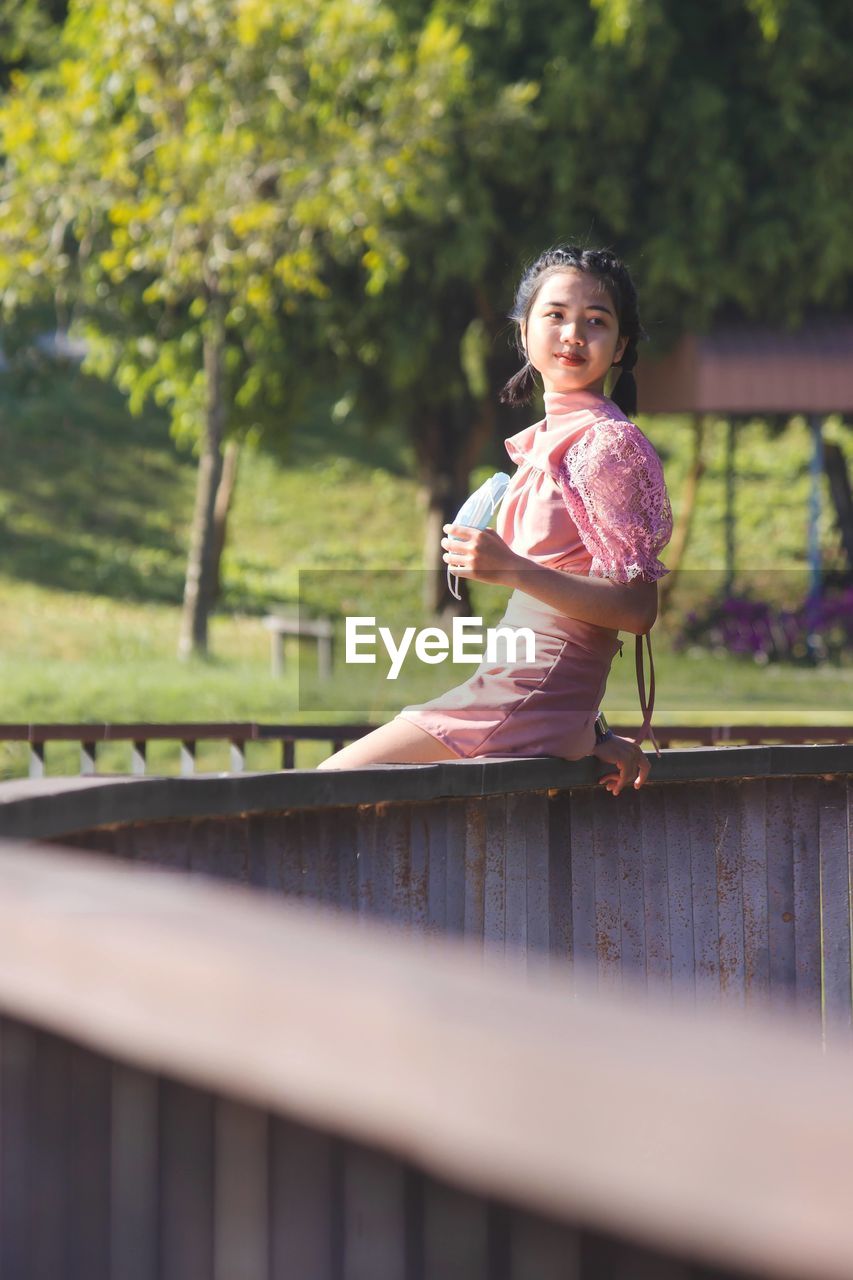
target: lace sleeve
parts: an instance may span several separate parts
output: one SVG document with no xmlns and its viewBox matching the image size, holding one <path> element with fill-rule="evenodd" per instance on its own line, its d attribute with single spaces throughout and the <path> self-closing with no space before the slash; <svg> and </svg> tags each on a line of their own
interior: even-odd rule
<svg viewBox="0 0 853 1280">
<path fill-rule="evenodd" d="M 558 479 L 568 510 L 592 559 L 590 575 L 609 578 L 624 584 L 638 578 L 653 582 L 670 572 L 657 557 L 661 549 L 669 542 L 672 532 L 672 514 L 660 460 L 648 439 L 631 423 L 614 420 L 598 423 L 569 448 L 561 461 Z"/>
</svg>

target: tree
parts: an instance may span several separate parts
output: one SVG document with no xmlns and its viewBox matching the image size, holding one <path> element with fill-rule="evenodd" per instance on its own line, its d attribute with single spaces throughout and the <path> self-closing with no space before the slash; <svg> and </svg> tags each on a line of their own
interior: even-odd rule
<svg viewBox="0 0 853 1280">
<path fill-rule="evenodd" d="M 409 38 L 379 0 L 244 0 L 238 5 L 206 0 L 80 0 L 71 6 L 59 62 L 44 73 L 14 77 L 14 92 L 0 119 L 8 167 L 0 212 L 0 282 L 8 309 L 50 288 L 63 321 L 85 331 L 91 347 L 90 367 L 118 382 L 138 409 L 149 394 L 170 407 L 175 432 L 199 438 L 200 461 L 179 648 L 181 656 L 207 650 L 207 620 L 216 581 L 216 511 L 224 437 L 259 419 L 261 401 L 281 412 L 300 379 L 298 344 L 288 345 L 307 302 L 328 292 L 323 271 L 334 258 L 359 261 L 364 287 L 377 292 L 404 264 L 399 241 L 385 231 L 387 220 L 441 190 L 445 104 L 464 92 L 465 51 L 454 29 L 435 16 Z"/>
<path fill-rule="evenodd" d="M 34 65 L 42 65 L 48 62 L 58 34 L 58 30 L 65 18 L 67 10 L 66 0 L 15 0 L 14 5 L 8 5 L 0 15 L 0 85 L 4 90 L 8 88 L 11 72 Z"/>
</svg>

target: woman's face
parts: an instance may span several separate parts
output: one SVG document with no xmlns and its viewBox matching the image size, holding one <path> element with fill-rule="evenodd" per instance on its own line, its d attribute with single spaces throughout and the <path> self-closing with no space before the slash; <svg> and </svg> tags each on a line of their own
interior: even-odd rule
<svg viewBox="0 0 853 1280">
<path fill-rule="evenodd" d="M 522 330 L 522 339 L 530 362 L 542 377 L 545 391 L 561 392 L 583 389 L 603 395 L 605 379 L 612 365 L 622 357 L 628 339 L 620 336 L 614 304 L 605 286 L 592 274 L 575 269 L 568 269 L 548 276 L 539 289 Z"/>
</svg>

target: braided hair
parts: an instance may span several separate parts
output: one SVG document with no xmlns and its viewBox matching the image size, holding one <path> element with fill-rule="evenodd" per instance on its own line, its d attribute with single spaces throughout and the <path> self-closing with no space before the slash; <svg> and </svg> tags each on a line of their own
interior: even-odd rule
<svg viewBox="0 0 853 1280">
<path fill-rule="evenodd" d="M 640 323 L 636 290 L 627 268 L 617 256 L 605 249 L 583 249 L 575 245 L 559 245 L 545 251 L 525 271 L 519 284 L 510 317 L 517 325 L 517 346 L 525 362 L 521 370 L 508 381 L 500 393 L 500 401 L 516 407 L 531 400 L 535 388 L 534 369 L 526 355 L 520 336 L 541 287 L 548 277 L 570 269 L 574 269 L 594 275 L 607 289 L 616 310 L 620 336 L 629 338 L 618 366 L 620 372 L 610 397 L 629 418 L 637 412 L 637 391 L 633 372 L 638 356 L 638 343 L 647 336 Z"/>
</svg>

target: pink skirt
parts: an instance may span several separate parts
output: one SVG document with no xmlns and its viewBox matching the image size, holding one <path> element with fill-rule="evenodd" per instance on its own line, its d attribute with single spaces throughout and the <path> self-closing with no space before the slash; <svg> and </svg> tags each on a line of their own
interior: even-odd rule
<svg viewBox="0 0 853 1280">
<path fill-rule="evenodd" d="M 600 709 L 613 656 L 623 647 L 616 631 L 569 618 L 520 591 L 513 592 L 499 626 L 529 627 L 535 634 L 535 664 L 482 662 L 468 681 L 425 703 L 404 707 L 397 716 L 418 725 L 462 758 L 494 756 L 554 756 L 574 760 L 589 755 L 595 744 L 594 720 Z M 523 641 L 517 651 L 524 654 Z"/>
</svg>

